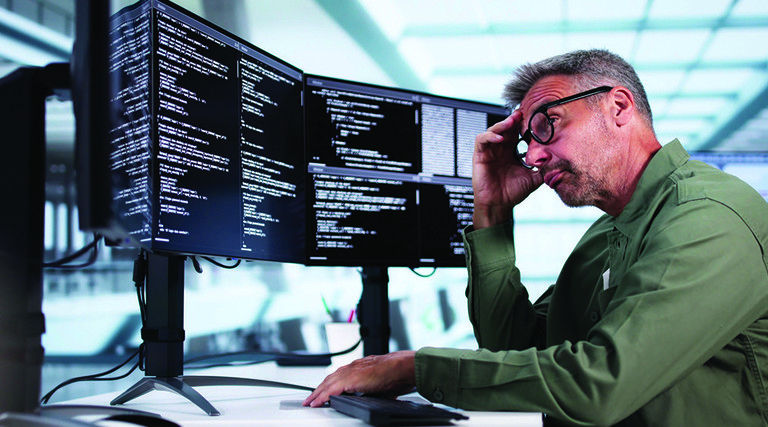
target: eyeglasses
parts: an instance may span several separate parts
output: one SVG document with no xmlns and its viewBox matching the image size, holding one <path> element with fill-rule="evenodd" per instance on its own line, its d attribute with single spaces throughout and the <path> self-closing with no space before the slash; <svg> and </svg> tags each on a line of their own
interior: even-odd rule
<svg viewBox="0 0 768 427">
<path fill-rule="evenodd" d="M 556 100 L 542 105 L 535 110 L 531 116 L 528 123 L 528 128 L 517 143 L 517 150 L 516 155 L 521 164 L 527 168 L 533 169 L 534 167 L 526 163 L 526 157 L 531 138 L 543 145 L 548 145 L 551 141 L 554 135 L 554 128 L 553 121 L 547 113 L 548 109 L 597 94 L 607 92 L 613 89 L 611 86 L 602 86 L 590 90 Z"/>
</svg>

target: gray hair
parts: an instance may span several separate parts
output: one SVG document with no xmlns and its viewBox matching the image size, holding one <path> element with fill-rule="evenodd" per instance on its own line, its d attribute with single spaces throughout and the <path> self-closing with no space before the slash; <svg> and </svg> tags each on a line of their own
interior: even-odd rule
<svg viewBox="0 0 768 427">
<path fill-rule="evenodd" d="M 652 114 L 645 90 L 633 67 L 621 57 L 606 50 L 595 49 L 593 50 L 579 50 L 545 59 L 533 64 L 526 64 L 518 68 L 514 74 L 512 80 L 506 85 L 502 95 L 511 110 L 517 108 L 533 85 L 544 77 L 558 75 L 571 77 L 576 89 L 580 91 L 588 90 L 601 85 L 618 86 L 624 86 L 632 92 L 637 110 L 651 128 L 652 126 Z"/>
</svg>

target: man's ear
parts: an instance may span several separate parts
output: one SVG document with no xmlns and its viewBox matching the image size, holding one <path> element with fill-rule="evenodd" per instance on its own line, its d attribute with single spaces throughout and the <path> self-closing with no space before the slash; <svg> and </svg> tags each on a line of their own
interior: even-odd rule
<svg viewBox="0 0 768 427">
<path fill-rule="evenodd" d="M 617 126 L 621 127 L 628 123 L 635 113 L 635 104 L 632 92 L 628 89 L 622 86 L 616 86 L 610 93 L 610 97 L 611 103 L 609 107 L 611 112 L 612 117 Z"/>
</svg>

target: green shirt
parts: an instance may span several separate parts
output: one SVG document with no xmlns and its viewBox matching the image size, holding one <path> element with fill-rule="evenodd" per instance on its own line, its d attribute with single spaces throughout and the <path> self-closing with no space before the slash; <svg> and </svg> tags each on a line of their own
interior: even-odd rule
<svg viewBox="0 0 768 427">
<path fill-rule="evenodd" d="M 603 215 L 587 231 L 568 258 L 555 284 L 535 303 L 531 303 L 516 268 L 512 223 L 474 231 L 465 229 L 465 245 L 469 272 L 468 309 L 480 350 L 422 348 L 416 355 L 417 390 L 430 400 L 469 410 L 502 410 L 543 412 L 549 419 L 577 425 L 730 426 L 768 426 L 768 253 L 768 205 L 758 193 L 741 181 L 703 163 L 691 160 L 677 139 L 663 147 L 648 164 L 629 203 L 618 217 Z"/>
</svg>

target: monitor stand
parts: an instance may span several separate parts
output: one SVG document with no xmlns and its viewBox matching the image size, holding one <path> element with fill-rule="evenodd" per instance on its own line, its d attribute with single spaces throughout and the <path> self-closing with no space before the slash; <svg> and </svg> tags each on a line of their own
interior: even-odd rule
<svg viewBox="0 0 768 427">
<path fill-rule="evenodd" d="M 361 298 L 358 304 L 357 315 L 360 326 L 360 331 L 363 347 L 364 356 L 385 354 L 389 352 L 389 341 L 391 334 L 389 315 L 389 308 L 388 287 L 389 279 L 387 267 L 369 267 L 362 267 L 362 291 Z"/>
<path fill-rule="evenodd" d="M 74 418 L 82 415 L 116 417 L 159 417 L 155 414 L 128 409 L 88 405 L 51 405 L 39 406 L 42 368 L 44 356 L 41 336 L 45 329 L 45 320 L 42 310 L 43 286 L 44 224 L 46 144 L 45 137 L 45 103 L 47 98 L 57 92 L 66 98 L 69 87 L 69 63 L 56 63 L 41 67 L 23 67 L 0 79 L 0 127 L 3 131 L 3 153 L 0 157 L 0 179 L 3 183 L 3 198 L 9 202 L 0 211 L 0 298 L 0 379 L 0 426 L 46 426 L 55 427 L 95 425 Z"/>
<path fill-rule="evenodd" d="M 314 388 L 280 382 L 234 377 L 210 376 L 183 376 L 183 343 L 185 336 L 183 324 L 184 256 L 155 253 L 147 253 L 146 318 L 142 333 L 145 349 L 145 377 L 111 401 L 112 405 L 122 404 L 155 390 L 174 392 L 193 403 L 209 415 L 214 416 L 220 415 L 219 411 L 198 392 L 193 388 L 201 386 L 260 386 L 289 388 L 310 391 Z M 358 309 L 358 316 L 365 355 L 384 354 L 388 352 L 390 332 L 389 323 L 388 276 L 387 267 L 364 267 L 362 275 L 363 289 Z"/>
<path fill-rule="evenodd" d="M 186 257 L 172 254 L 147 253 L 146 297 L 146 317 L 142 332 L 144 347 L 145 377 L 109 403 L 113 405 L 122 404 L 155 390 L 171 391 L 178 394 L 193 403 L 209 415 L 214 416 L 220 415 L 219 411 L 198 392 L 193 388 L 201 386 L 261 386 L 287 388 L 310 391 L 314 388 L 279 382 L 246 378 L 213 376 L 183 376 L 183 343 L 185 336 L 183 325 L 184 279 L 184 265 Z"/>
<path fill-rule="evenodd" d="M 0 211 L 0 296 L 0 377 L 3 383 L 0 389 L 0 413 L 8 411 L 28 412 L 37 407 L 39 398 L 43 352 L 41 336 L 45 328 L 45 321 L 42 313 L 44 228 L 45 182 L 45 101 L 50 92 L 46 87 L 42 68 L 30 67 L 18 69 L 0 80 L 0 126 L 3 130 L 2 144 L 4 153 L 0 157 L 0 179 L 3 183 L 4 206 Z"/>
</svg>

